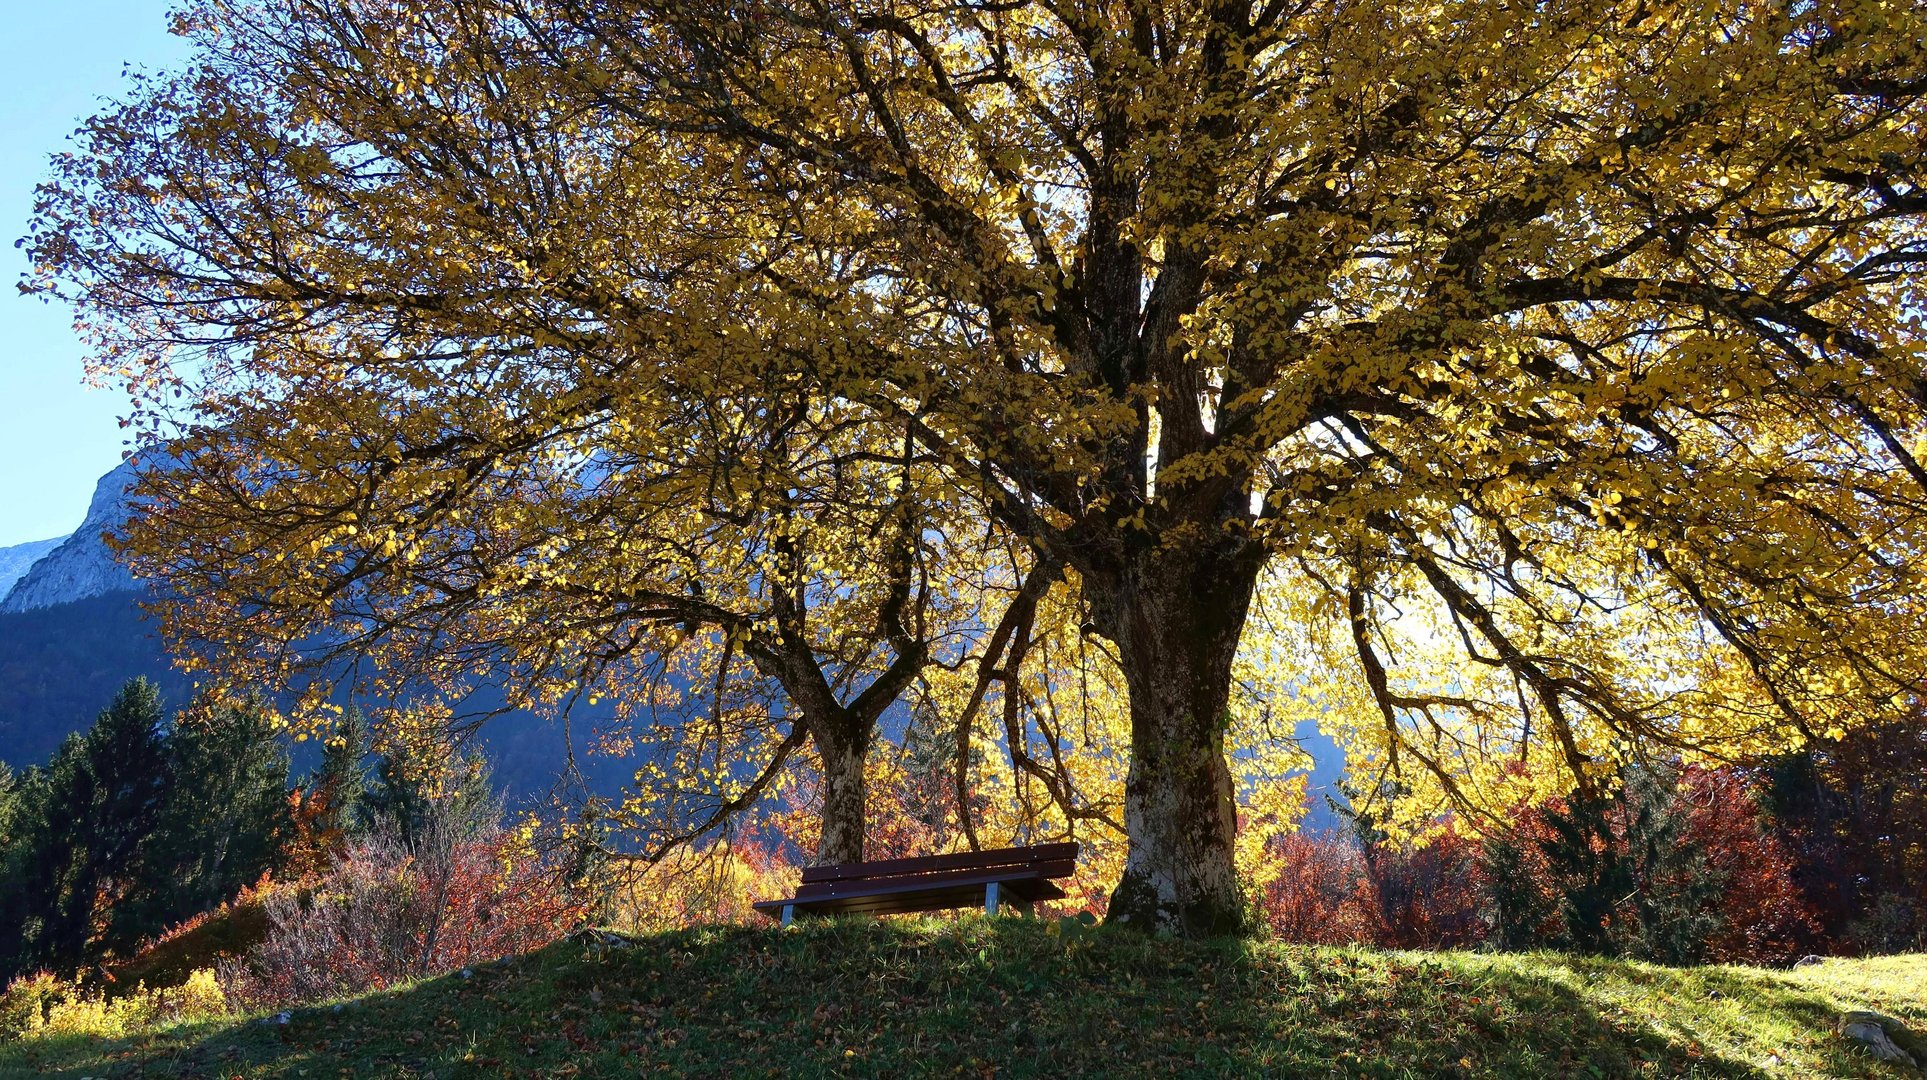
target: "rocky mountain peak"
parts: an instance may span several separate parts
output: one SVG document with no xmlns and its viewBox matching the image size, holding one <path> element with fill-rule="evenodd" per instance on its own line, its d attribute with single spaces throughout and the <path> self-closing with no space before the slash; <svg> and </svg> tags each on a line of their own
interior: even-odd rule
<svg viewBox="0 0 1927 1080">
<path fill-rule="evenodd" d="M 31 561 L 0 600 L 0 613 L 23 612 L 117 592 L 135 591 L 141 588 L 134 577 L 118 563 L 104 541 L 103 534 L 127 520 L 132 506 L 127 491 L 135 478 L 135 464 L 126 461 L 100 479 L 82 526 L 64 540 L 43 542 L 51 547 Z M 0 572 L 0 583 L 9 580 Z"/>
<path fill-rule="evenodd" d="M 4 597 L 14 584 L 25 575 L 34 563 L 57 547 L 67 537 L 57 537 L 49 539 L 32 541 L 0 549 L 0 597 Z"/>
</svg>

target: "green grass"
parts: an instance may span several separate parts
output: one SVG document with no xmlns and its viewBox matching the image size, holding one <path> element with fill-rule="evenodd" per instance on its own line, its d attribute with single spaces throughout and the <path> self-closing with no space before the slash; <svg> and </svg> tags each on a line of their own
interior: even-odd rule
<svg viewBox="0 0 1927 1080">
<path fill-rule="evenodd" d="M 1682 969 L 1545 954 L 1390 953 L 1235 941 L 1175 942 L 1012 919 L 826 922 L 791 930 L 720 928 L 640 938 L 633 949 L 597 951 L 571 941 L 509 961 L 332 1006 L 297 1011 L 288 1026 L 266 1026 L 250 1018 L 158 1030 L 115 1041 L 39 1039 L 0 1047 L 0 1076 L 288 1077 L 703 1076 L 1359 1076 L 1363 1077 L 1902 1076 L 1907 1072 L 1872 1062 L 1831 1032 L 1844 1008 L 1877 1008 L 1927 1032 L 1927 956 L 1832 962 L 1792 971 L 1729 967 Z"/>
</svg>

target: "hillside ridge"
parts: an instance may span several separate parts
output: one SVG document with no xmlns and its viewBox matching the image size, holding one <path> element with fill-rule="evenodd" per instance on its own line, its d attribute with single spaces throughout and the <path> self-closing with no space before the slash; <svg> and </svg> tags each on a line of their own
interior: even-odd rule
<svg viewBox="0 0 1927 1080">
<path fill-rule="evenodd" d="M 585 934 L 535 953 L 337 1004 L 137 1033 L 119 1041 L 37 1039 L 0 1047 L 0 1076 L 411 1076 L 912 1076 L 1779 1077 L 1897 1077 L 1919 1074 L 1875 1062 L 1832 1030 L 1844 1010 L 1875 1009 L 1927 1031 L 1927 955 L 1828 961 L 1788 971 L 1738 967 L 1679 968 L 1551 954 L 1408 953 L 1301 946 L 1254 940 L 1172 941 L 1058 921 L 970 916 L 955 920 L 825 921 L 791 929 L 715 927 L 625 939 Z"/>
</svg>

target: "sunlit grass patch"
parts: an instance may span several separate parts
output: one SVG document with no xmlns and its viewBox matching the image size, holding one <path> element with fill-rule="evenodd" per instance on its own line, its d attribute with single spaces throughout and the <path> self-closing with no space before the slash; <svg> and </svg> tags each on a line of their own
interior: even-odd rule
<svg viewBox="0 0 1927 1080">
<path fill-rule="evenodd" d="M 87 1040 L 36 1037 L 0 1048 L 0 1075 L 507 1077 L 512 1076 L 1044 1076 L 1172 1075 L 1419 1077 L 1460 1076 L 1894 1076 L 1833 1034 L 1832 1021 L 1846 1008 L 1874 1008 L 1927 1027 L 1927 956 L 1831 962 L 1787 972 L 1725 966 L 1687 969 L 1547 954 L 1398 953 L 1230 940 L 1184 943 L 1034 920 L 822 921 L 791 930 L 715 928 L 639 937 L 630 948 L 588 948 L 579 942 L 338 1004 L 291 1011 L 286 1025 L 250 1017 Z"/>
</svg>

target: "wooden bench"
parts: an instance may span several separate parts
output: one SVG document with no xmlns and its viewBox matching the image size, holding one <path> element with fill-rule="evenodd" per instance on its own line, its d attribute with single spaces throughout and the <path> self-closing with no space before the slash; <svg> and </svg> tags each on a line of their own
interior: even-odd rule
<svg viewBox="0 0 1927 1080">
<path fill-rule="evenodd" d="M 806 868 L 795 897 L 759 902 L 752 906 L 768 915 L 779 915 L 785 927 L 799 914 L 861 913 L 875 915 L 919 912 L 983 904 L 986 914 L 995 915 L 1005 904 L 1027 912 L 1036 901 L 1063 898 L 1066 894 L 1051 880 L 1072 875 L 1080 846 L 1075 841 L 1044 845 Z"/>
</svg>

